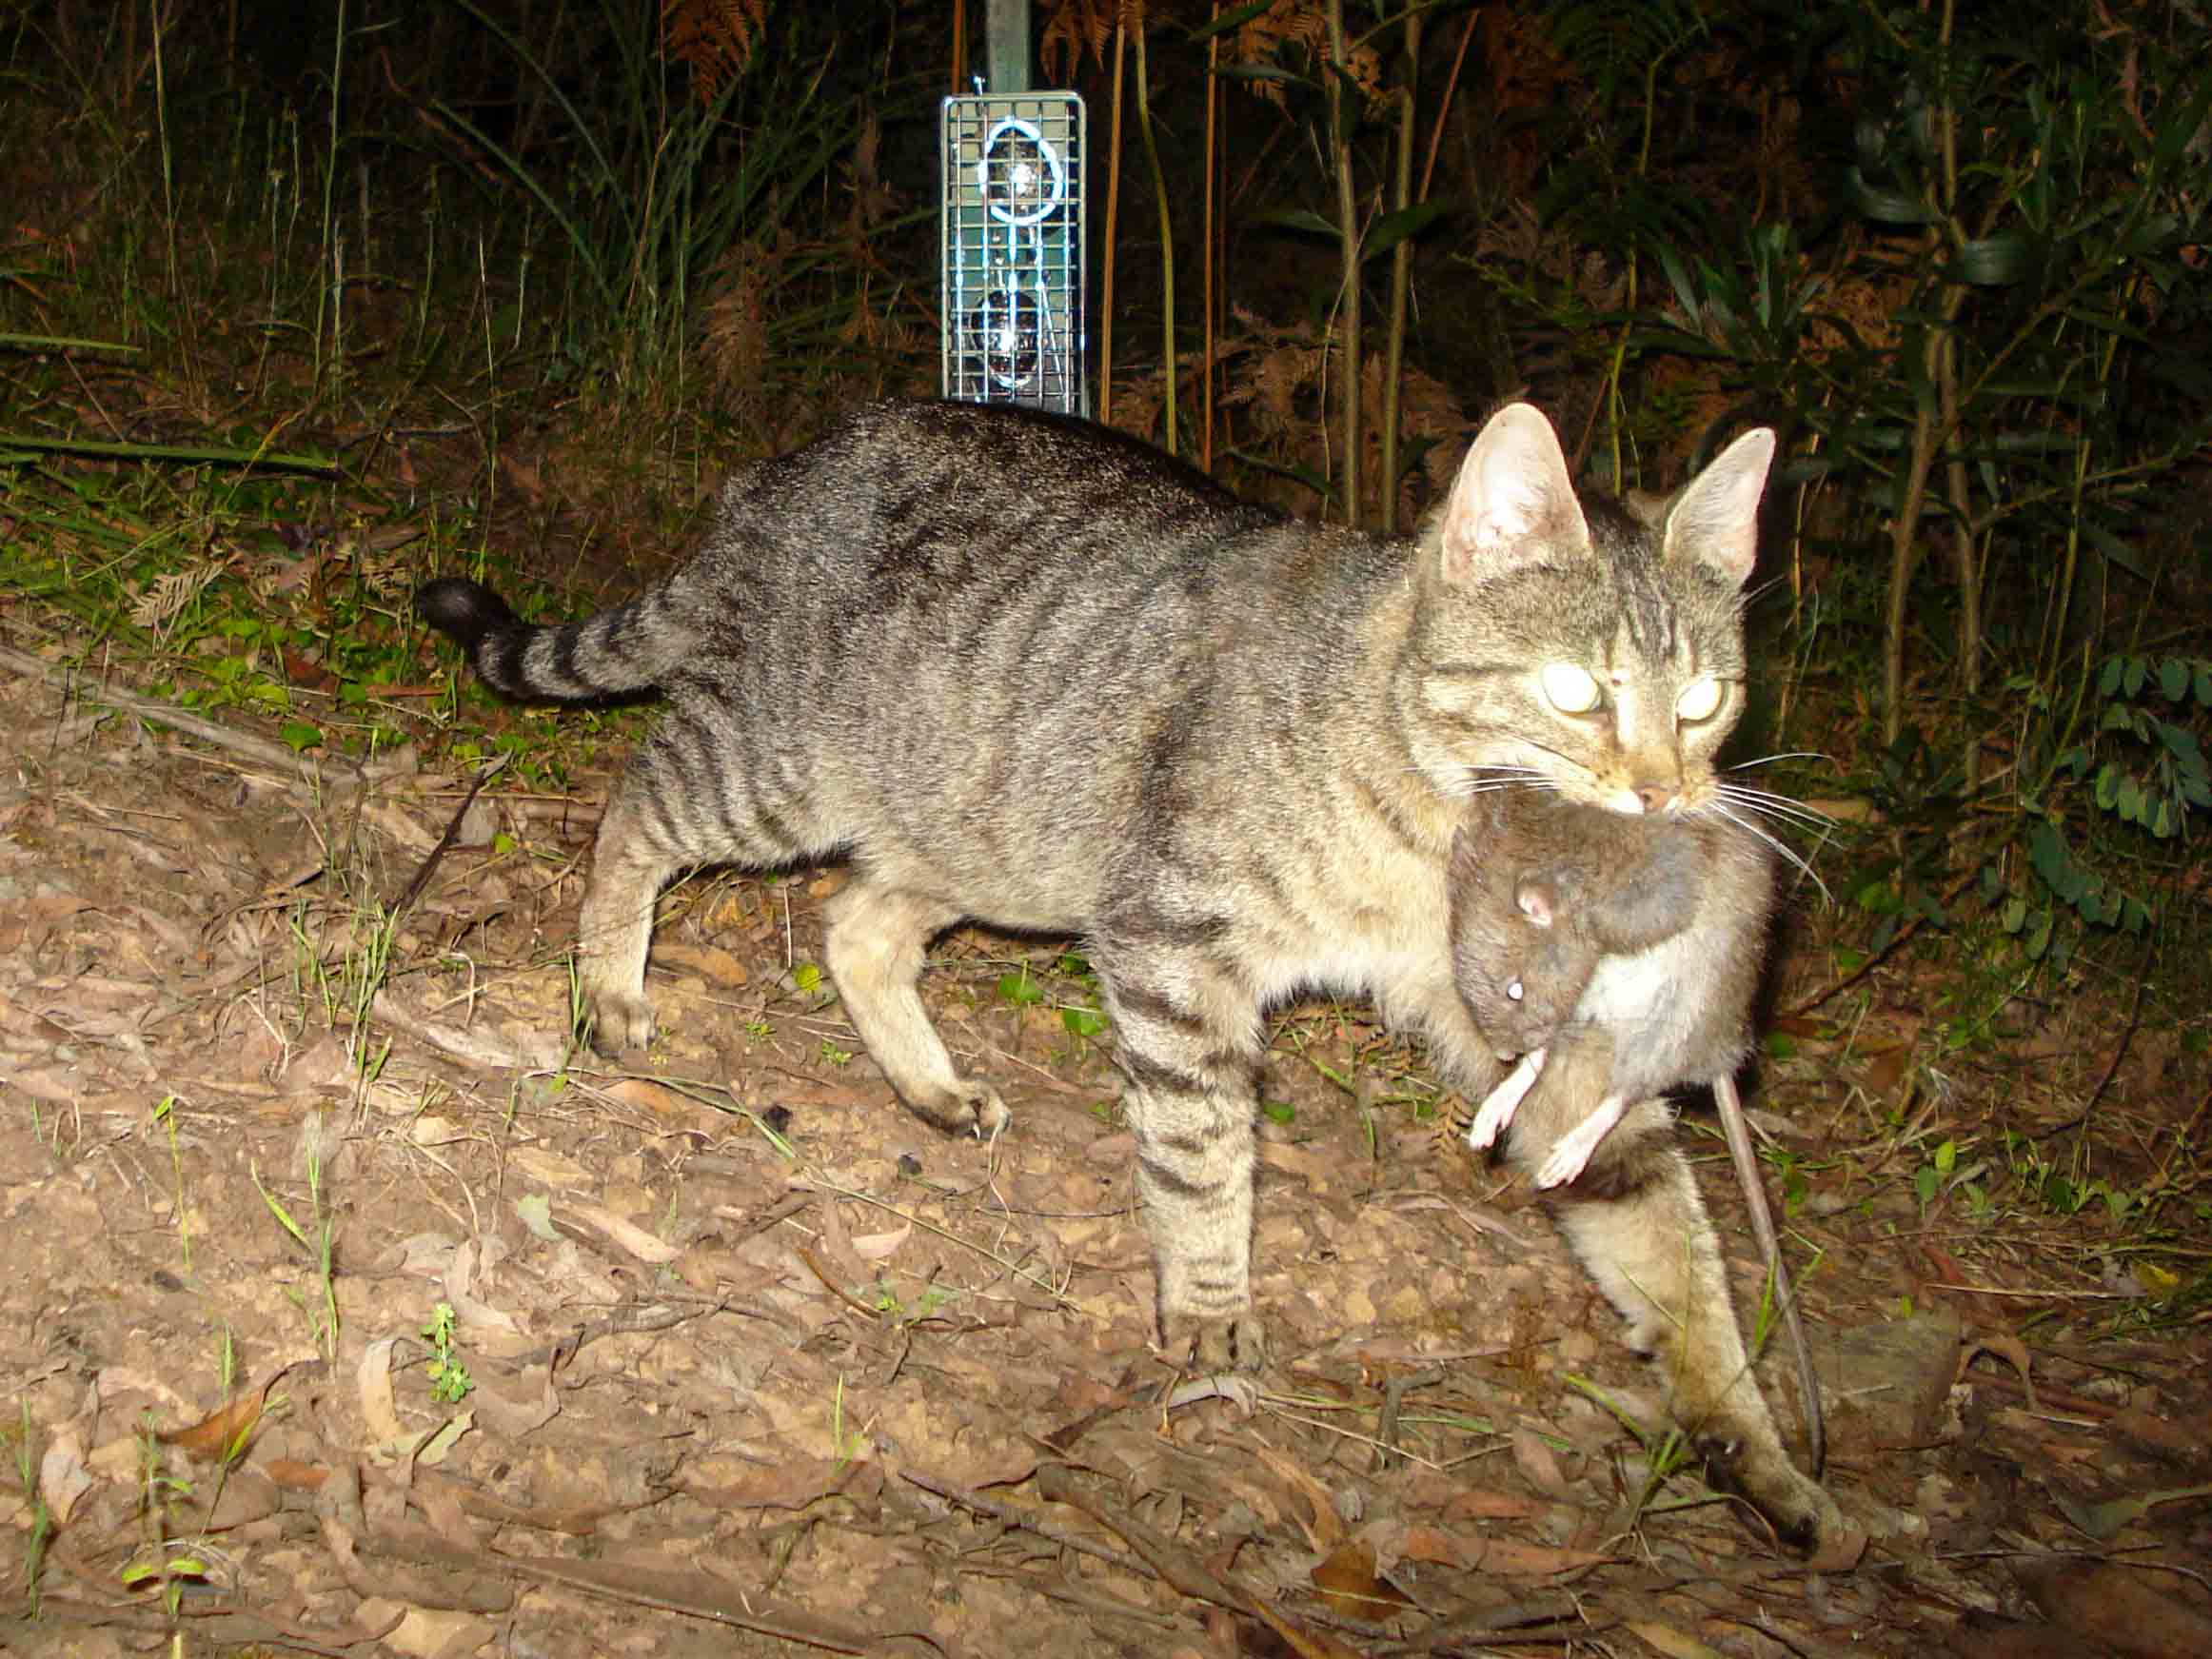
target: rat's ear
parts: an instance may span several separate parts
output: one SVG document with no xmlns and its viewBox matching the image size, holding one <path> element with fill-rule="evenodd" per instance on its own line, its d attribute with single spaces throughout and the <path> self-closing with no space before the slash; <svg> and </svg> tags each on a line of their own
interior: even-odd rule
<svg viewBox="0 0 2212 1659">
<path fill-rule="evenodd" d="M 1522 914 L 1535 926 L 1549 929 L 1552 924 L 1560 903 L 1556 882 L 1549 879 L 1537 877 L 1526 877 L 1515 887 L 1515 901 Z"/>
</svg>

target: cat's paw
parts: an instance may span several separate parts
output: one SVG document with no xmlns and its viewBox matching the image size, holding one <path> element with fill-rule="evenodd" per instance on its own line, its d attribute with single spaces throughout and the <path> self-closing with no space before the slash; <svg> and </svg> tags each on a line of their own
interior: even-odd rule
<svg viewBox="0 0 2212 1659">
<path fill-rule="evenodd" d="M 1740 1494 L 1760 1513 L 1781 1543 L 1805 1554 L 1825 1556 L 1846 1550 L 1855 1531 L 1830 1494 L 1784 1457 L 1756 1458 L 1742 1455 L 1733 1445 L 1704 1442 L 1698 1448 L 1706 1460 L 1708 1478 L 1715 1487 Z"/>
<path fill-rule="evenodd" d="M 644 1049 L 650 1045 L 655 1030 L 655 1014 L 650 1000 L 639 994 L 606 992 L 588 997 L 588 1040 L 593 1051 L 610 1057 L 627 1049 Z"/>
<path fill-rule="evenodd" d="M 1265 1363 L 1267 1345 L 1265 1327 L 1258 1315 L 1249 1310 L 1225 1315 L 1167 1314 L 1162 1352 L 1175 1364 L 1191 1363 L 1200 1373 L 1216 1373 L 1234 1370 L 1255 1371 Z"/>
<path fill-rule="evenodd" d="M 949 1134 L 972 1135 L 980 1139 L 994 1139 L 1011 1124 L 1011 1112 L 995 1089 L 965 1078 L 956 1078 L 952 1087 L 918 1088 L 905 1096 L 912 1109 L 928 1122 Z"/>
</svg>

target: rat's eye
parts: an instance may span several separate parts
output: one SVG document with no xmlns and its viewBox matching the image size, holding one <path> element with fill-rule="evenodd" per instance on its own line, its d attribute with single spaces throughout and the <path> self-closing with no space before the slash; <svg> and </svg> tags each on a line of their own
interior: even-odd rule
<svg viewBox="0 0 2212 1659">
<path fill-rule="evenodd" d="M 1588 713 L 1596 707 L 1601 696 L 1599 683 L 1589 672 L 1577 664 L 1563 662 L 1549 663 L 1540 670 L 1539 682 L 1546 699 L 1560 712 L 1571 715 Z"/>
<path fill-rule="evenodd" d="M 1708 719 L 1718 710 L 1723 699 L 1723 687 L 1718 680 L 1706 676 L 1691 681 L 1679 695 L 1677 702 L 1678 718 L 1695 723 Z"/>
<path fill-rule="evenodd" d="M 1517 979 L 1509 984 L 1506 988 L 1506 994 L 1509 998 L 1517 1002 L 1524 999 L 1524 989 L 1523 982 Z"/>
</svg>

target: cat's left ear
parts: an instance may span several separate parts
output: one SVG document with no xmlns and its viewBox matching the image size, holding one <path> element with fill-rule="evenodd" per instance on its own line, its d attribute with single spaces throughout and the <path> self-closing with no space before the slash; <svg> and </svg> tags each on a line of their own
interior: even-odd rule
<svg viewBox="0 0 2212 1659">
<path fill-rule="evenodd" d="M 1762 427 L 1742 434 L 1679 494 L 1667 517 L 1663 546 L 1666 559 L 1701 562 L 1739 585 L 1748 579 L 1756 559 L 1758 508 L 1777 442 L 1773 430 Z"/>
</svg>

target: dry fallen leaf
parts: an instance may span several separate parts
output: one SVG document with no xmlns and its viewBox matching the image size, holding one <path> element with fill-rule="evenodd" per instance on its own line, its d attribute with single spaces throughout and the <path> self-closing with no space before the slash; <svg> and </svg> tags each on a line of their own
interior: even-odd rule
<svg viewBox="0 0 2212 1659">
<path fill-rule="evenodd" d="M 81 1449 L 72 1431 L 63 1431 L 41 1456 L 37 1484 L 37 1490 L 56 1526 L 66 1526 L 78 1501 L 96 1483 L 83 1461 Z"/>
<path fill-rule="evenodd" d="M 1373 1621 L 1388 1618 L 1411 1605 L 1407 1596 L 1378 1576 L 1374 1548 L 1364 1539 L 1349 1539 L 1312 1570 L 1311 1581 L 1323 1603 L 1341 1615 Z"/>
<path fill-rule="evenodd" d="M 260 1418 L 268 1389 L 293 1366 L 290 1360 L 270 1370 L 258 1383 L 240 1392 L 217 1411 L 186 1429 L 161 1433 L 156 1438 L 198 1457 L 229 1458 L 249 1436 Z"/>
<path fill-rule="evenodd" d="M 390 1375 L 393 1352 L 402 1338 L 393 1335 L 368 1343 L 356 1371 L 357 1395 L 373 1444 L 397 1444 L 406 1433 L 398 1417 Z"/>
<path fill-rule="evenodd" d="M 1718 1651 L 1704 1642 L 1685 1632 L 1656 1621 L 1631 1619 L 1624 1621 L 1624 1626 L 1669 1659 L 1724 1659 Z"/>
<path fill-rule="evenodd" d="M 1288 1453 L 1264 1446 L 1255 1449 L 1259 1459 L 1280 1479 L 1305 1497 L 1313 1515 L 1310 1521 L 1303 1515 L 1296 1516 L 1312 1549 L 1325 1554 L 1333 1550 L 1343 1538 L 1343 1528 L 1329 1492 Z"/>
<path fill-rule="evenodd" d="M 695 972 L 711 983 L 725 989 L 742 988 L 749 983 L 750 973 L 734 955 L 720 946 L 669 943 L 655 946 L 653 959 L 656 966 Z"/>
<path fill-rule="evenodd" d="M 1550 1445 L 1531 1430 L 1522 1427 L 1515 1430 L 1512 1436 L 1512 1451 L 1516 1466 L 1532 1486 L 1551 1498 L 1566 1498 L 1570 1493 L 1570 1486 Z"/>
<path fill-rule="evenodd" d="M 681 1247 L 670 1244 L 611 1211 L 601 1206 L 581 1201 L 572 1201 L 563 1206 L 563 1215 L 596 1230 L 638 1260 L 656 1265 L 667 1264 L 682 1254 Z"/>
<path fill-rule="evenodd" d="M 1442 1515 L 1447 1520 L 1480 1519 L 1522 1519 L 1543 1514 L 1550 1505 L 1544 1500 L 1472 1487 L 1458 1492 L 1442 1505 Z"/>
</svg>

